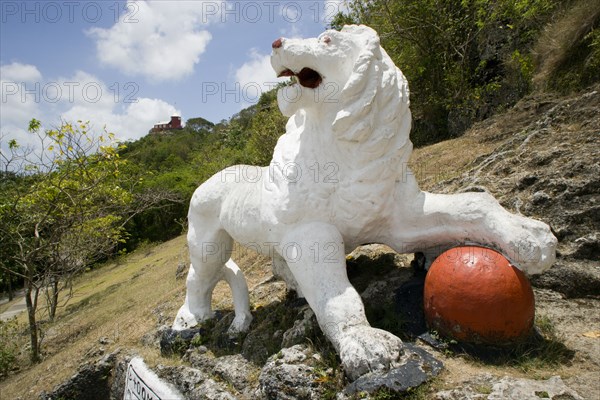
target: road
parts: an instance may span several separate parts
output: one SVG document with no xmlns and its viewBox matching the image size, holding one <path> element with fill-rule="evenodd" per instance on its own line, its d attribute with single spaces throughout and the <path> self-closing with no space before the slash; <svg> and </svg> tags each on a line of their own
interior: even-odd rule
<svg viewBox="0 0 600 400">
<path fill-rule="evenodd" d="M 0 314 L 0 320 L 7 320 L 17 315 L 26 310 L 26 303 L 25 298 L 22 292 L 17 292 L 19 293 L 15 293 L 15 299 L 9 308 L 4 312 Z M 3 300 L 0 304 L 7 302 Z"/>
</svg>

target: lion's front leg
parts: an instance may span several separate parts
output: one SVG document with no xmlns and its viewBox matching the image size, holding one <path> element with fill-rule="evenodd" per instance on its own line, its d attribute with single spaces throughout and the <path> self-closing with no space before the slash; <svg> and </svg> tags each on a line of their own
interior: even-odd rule
<svg viewBox="0 0 600 400">
<path fill-rule="evenodd" d="M 363 304 L 359 295 L 349 281 L 346 272 L 344 242 L 338 230 L 332 225 L 314 222 L 295 227 L 284 236 L 280 251 L 308 303 L 315 313 L 321 329 L 332 343 L 338 352 L 347 375 L 353 380 L 367 372 L 388 369 L 398 361 L 403 351 L 402 341 L 388 332 L 370 327 L 366 318 Z"/>
</svg>

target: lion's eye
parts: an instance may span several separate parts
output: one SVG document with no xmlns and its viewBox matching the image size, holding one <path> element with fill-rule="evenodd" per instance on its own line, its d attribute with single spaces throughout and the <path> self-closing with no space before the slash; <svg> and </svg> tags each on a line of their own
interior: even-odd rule
<svg viewBox="0 0 600 400">
<path fill-rule="evenodd" d="M 322 39 L 323 42 L 327 44 L 329 44 L 331 41 L 331 37 L 327 36 L 324 36 Z"/>
</svg>

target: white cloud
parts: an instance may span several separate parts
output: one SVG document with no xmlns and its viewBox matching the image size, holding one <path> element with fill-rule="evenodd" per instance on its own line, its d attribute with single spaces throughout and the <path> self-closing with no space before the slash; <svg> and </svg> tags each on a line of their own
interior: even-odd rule
<svg viewBox="0 0 600 400">
<path fill-rule="evenodd" d="M 270 61 L 270 55 L 262 55 L 256 49 L 252 49 L 250 53 L 250 60 L 245 63 L 235 71 L 235 78 L 237 83 L 239 83 L 242 93 L 243 107 L 257 102 L 261 93 L 273 89 L 276 84 L 284 81 L 288 78 L 277 78 L 275 72 L 272 67 Z"/>
<path fill-rule="evenodd" d="M 115 97 L 115 91 L 95 76 L 83 71 L 76 71 L 73 76 L 60 78 L 53 80 L 45 79 L 35 66 L 15 63 L 1 67 L 2 79 L 0 125 L 0 131 L 4 136 L 1 145 L 5 149 L 8 140 L 15 139 L 22 145 L 35 145 L 34 137 L 25 131 L 32 117 L 42 121 L 46 129 L 58 126 L 63 121 L 74 122 L 78 120 L 89 121 L 96 132 L 101 133 L 105 127 L 109 132 L 113 132 L 121 140 L 137 139 L 147 134 L 154 124 L 160 120 L 168 120 L 171 115 L 181 115 L 181 112 L 172 105 L 160 99 L 138 98 L 136 102 L 126 103 L 124 98 Z"/>
<path fill-rule="evenodd" d="M 298 38 L 302 38 L 303 36 L 300 29 L 299 24 L 292 24 L 287 27 L 280 30 L 281 37 L 297 39 Z"/>
<path fill-rule="evenodd" d="M 41 100 L 41 85 L 42 75 L 35 65 L 15 63 L 0 66 L 0 131 L 2 135 L 18 136 L 19 141 L 24 145 L 29 144 L 32 138 L 27 133 L 26 128 L 30 120 L 35 117 L 39 119 L 40 112 L 39 107 Z M 0 143 L 4 146 L 7 143 Z"/>
<path fill-rule="evenodd" d="M 61 120 L 70 121 L 83 120 L 91 123 L 95 129 L 100 130 L 106 126 L 107 130 L 114 133 L 121 140 L 137 139 L 145 135 L 157 121 L 168 119 L 171 115 L 182 114 L 175 107 L 160 99 L 138 98 L 133 102 L 123 104 L 124 98 L 115 97 L 115 92 L 109 88 L 100 80 L 94 76 L 78 70 L 72 78 L 61 78 L 60 82 L 75 82 L 79 84 L 74 92 L 75 94 L 71 99 L 63 98 L 63 105 L 68 107 L 60 114 Z"/>
<path fill-rule="evenodd" d="M 0 66 L 0 79 L 3 81 L 26 82 L 32 82 L 39 81 L 42 76 L 36 66 L 27 64 L 22 64 L 17 62 L 13 62 L 13 63 L 5 65 Z"/>
<path fill-rule="evenodd" d="M 191 74 L 211 39 L 211 35 L 208 31 L 199 29 L 198 26 L 206 26 L 210 21 L 207 15 L 208 6 L 215 2 L 201 1 L 128 1 L 127 6 L 128 11 L 110 29 L 92 28 L 86 33 L 96 40 L 97 57 L 103 64 L 116 68 L 126 74 L 133 76 L 143 76 L 150 80 L 160 81 L 177 80 Z"/>
</svg>

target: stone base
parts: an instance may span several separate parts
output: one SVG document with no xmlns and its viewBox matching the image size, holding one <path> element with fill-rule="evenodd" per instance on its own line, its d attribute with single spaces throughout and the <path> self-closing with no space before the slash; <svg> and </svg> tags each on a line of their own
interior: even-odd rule
<svg viewBox="0 0 600 400">
<path fill-rule="evenodd" d="M 344 395 L 351 395 L 360 392 L 365 392 L 372 393 L 380 389 L 387 389 L 399 393 L 405 392 L 410 389 L 417 387 L 439 374 L 443 368 L 443 363 L 435 358 L 426 351 L 410 343 L 405 343 L 405 363 L 401 366 L 384 373 L 371 373 L 364 375 L 352 383 L 347 386 L 344 390 Z"/>
</svg>

